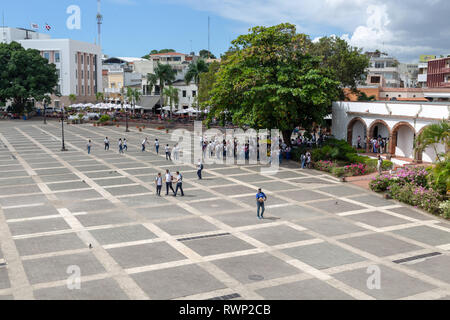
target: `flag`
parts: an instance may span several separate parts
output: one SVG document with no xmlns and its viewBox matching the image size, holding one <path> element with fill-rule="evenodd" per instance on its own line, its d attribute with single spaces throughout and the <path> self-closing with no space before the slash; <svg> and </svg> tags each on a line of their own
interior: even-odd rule
<svg viewBox="0 0 450 320">
<path fill-rule="evenodd" d="M 39 28 L 38 24 L 32 23 L 31 26 L 32 29 L 37 29 L 35 30 L 39 29 Z"/>
<path fill-rule="evenodd" d="M 52 30 L 51 29 L 51 26 L 46 23 L 45 25 L 45 29 L 48 31 Z"/>
</svg>

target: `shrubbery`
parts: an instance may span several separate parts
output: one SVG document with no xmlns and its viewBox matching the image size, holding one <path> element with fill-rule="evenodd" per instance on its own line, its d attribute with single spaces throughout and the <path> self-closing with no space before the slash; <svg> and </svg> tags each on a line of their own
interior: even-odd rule
<svg viewBox="0 0 450 320">
<path fill-rule="evenodd" d="M 110 121 L 110 116 L 108 115 L 102 115 L 99 120 L 100 123 L 105 123 L 109 121 Z"/>
</svg>

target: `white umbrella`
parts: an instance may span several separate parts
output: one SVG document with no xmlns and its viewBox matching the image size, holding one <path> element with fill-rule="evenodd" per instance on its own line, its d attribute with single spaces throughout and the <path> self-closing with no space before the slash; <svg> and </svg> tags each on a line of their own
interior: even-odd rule
<svg viewBox="0 0 450 320">
<path fill-rule="evenodd" d="M 186 110 L 180 110 L 175 113 L 177 114 L 185 114 L 189 112 Z"/>
<path fill-rule="evenodd" d="M 136 105 L 134 108 L 139 110 L 144 108 L 141 106 Z"/>
<path fill-rule="evenodd" d="M 162 108 L 164 111 L 171 111 L 172 109 L 172 107 L 170 106 L 166 106 Z"/>
<path fill-rule="evenodd" d="M 88 107 L 92 107 L 95 105 L 91 103 L 88 103 L 83 106 Z"/>
</svg>

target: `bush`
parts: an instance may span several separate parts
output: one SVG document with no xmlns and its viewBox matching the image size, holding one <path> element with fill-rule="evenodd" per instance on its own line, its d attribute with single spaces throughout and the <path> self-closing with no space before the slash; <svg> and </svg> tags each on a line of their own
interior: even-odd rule
<svg viewBox="0 0 450 320">
<path fill-rule="evenodd" d="M 441 209 L 442 215 L 445 218 L 450 219 L 450 200 L 445 200 L 447 201 L 442 202 L 439 207 Z"/>
<path fill-rule="evenodd" d="M 331 173 L 335 176 L 339 178 L 342 177 L 346 176 L 346 171 L 344 167 L 333 167 L 331 171 Z"/>
<path fill-rule="evenodd" d="M 368 165 L 359 163 L 360 164 L 352 164 L 344 167 L 344 170 L 347 176 L 361 176 L 367 174 L 367 166 Z"/>
<path fill-rule="evenodd" d="M 397 184 L 393 184 L 387 188 L 392 198 L 411 205 L 420 208 L 433 214 L 441 214 L 442 210 L 440 207 L 442 199 L 442 196 L 436 191 L 432 189 L 427 189 L 423 187 L 416 185 L 412 183 L 407 183 L 403 185 Z"/>
<path fill-rule="evenodd" d="M 367 158 L 364 162 L 368 167 L 376 169 L 377 168 L 378 160 L 376 159 Z"/>
<path fill-rule="evenodd" d="M 387 174 L 385 175 L 380 175 L 377 177 L 372 179 L 372 181 L 370 181 L 369 186 L 374 192 L 385 192 L 390 185 L 393 178 L 391 175 Z"/>
<path fill-rule="evenodd" d="M 110 116 L 108 115 L 102 115 L 99 120 L 100 123 L 105 123 L 109 121 L 110 121 Z"/>
<path fill-rule="evenodd" d="M 437 165 L 433 168 L 429 168 L 426 170 L 430 173 L 429 176 L 429 184 L 436 190 L 440 193 L 444 195 L 447 193 L 447 190 L 450 190 L 450 160 L 446 160 L 446 161 L 435 164 Z"/>
<path fill-rule="evenodd" d="M 332 172 L 333 167 L 334 168 L 336 168 L 337 165 L 334 163 L 330 161 L 325 161 L 321 160 L 319 161 L 314 163 L 314 164 L 315 169 L 322 171 L 328 172 Z"/>
<path fill-rule="evenodd" d="M 393 162 L 386 160 L 385 159 L 382 163 L 382 170 L 384 171 L 391 170 L 393 167 Z"/>
</svg>

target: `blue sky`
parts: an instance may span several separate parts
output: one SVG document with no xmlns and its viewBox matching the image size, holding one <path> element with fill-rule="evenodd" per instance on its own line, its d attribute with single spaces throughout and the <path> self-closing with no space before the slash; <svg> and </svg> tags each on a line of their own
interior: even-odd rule
<svg viewBox="0 0 450 320">
<path fill-rule="evenodd" d="M 231 41 L 241 34 L 246 33 L 250 27 L 258 25 L 272 25 L 287 21 L 296 25 L 298 31 L 309 34 L 312 39 L 326 35 L 336 35 L 347 39 L 351 45 L 368 50 L 380 49 L 406 62 L 416 62 L 420 54 L 450 54 L 450 33 L 447 22 L 450 9 L 450 1 L 446 0 L 254 0 L 102 0 L 102 13 L 104 17 L 102 42 L 104 53 L 113 56 L 142 56 L 154 49 L 171 48 L 187 54 L 192 50 L 197 52 L 208 47 L 207 22 L 211 16 L 211 51 L 218 56 L 227 50 Z M 0 8 L 5 14 L 5 25 L 13 27 L 30 27 L 31 23 L 38 23 L 42 33 L 45 22 L 53 27 L 49 33 L 55 38 L 69 38 L 91 42 L 95 42 L 97 0 L 51 0 L 47 1 L 27 0 L 3 0 Z M 69 5 L 78 5 L 81 9 L 81 30 L 70 30 L 65 27 L 68 16 L 66 10 Z"/>
</svg>

